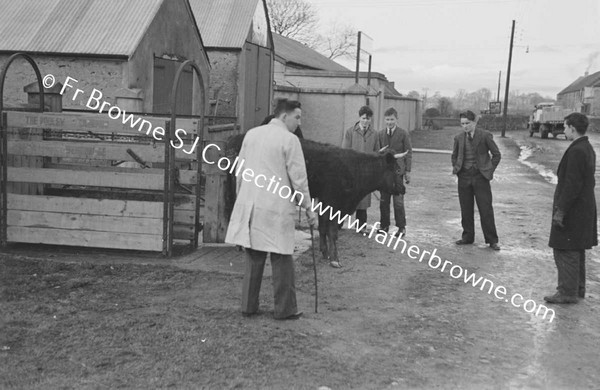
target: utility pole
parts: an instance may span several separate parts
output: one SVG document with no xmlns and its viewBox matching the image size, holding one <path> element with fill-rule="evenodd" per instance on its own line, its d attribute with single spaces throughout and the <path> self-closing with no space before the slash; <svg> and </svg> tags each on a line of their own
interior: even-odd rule
<svg viewBox="0 0 600 390">
<path fill-rule="evenodd" d="M 504 138 L 507 126 L 507 115 L 508 103 L 509 89 L 511 69 L 512 56 L 514 36 L 515 24 L 515 20 L 512 20 L 512 25 L 510 43 L 509 56 L 507 74 L 506 84 L 505 91 L 504 108 L 503 113 L 503 127 L 501 135 Z"/>
<path fill-rule="evenodd" d="M 499 71 L 498 86 L 497 95 L 497 99 L 496 101 L 500 102 L 500 96 L 501 80 L 501 71 Z"/>
</svg>

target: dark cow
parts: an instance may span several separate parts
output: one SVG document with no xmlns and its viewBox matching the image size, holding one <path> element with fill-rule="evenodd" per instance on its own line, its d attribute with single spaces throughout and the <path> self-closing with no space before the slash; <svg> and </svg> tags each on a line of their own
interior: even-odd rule
<svg viewBox="0 0 600 390">
<path fill-rule="evenodd" d="M 322 204 L 323 210 L 327 205 L 332 209 L 332 213 L 328 211 L 319 216 L 320 249 L 324 257 L 332 262 L 339 262 L 337 250 L 338 218 L 330 221 L 330 216 L 339 211 L 342 218 L 346 215 L 352 215 L 360 201 L 368 194 L 377 190 L 388 192 L 397 195 L 404 192 L 405 188 L 398 174 L 399 168 L 396 159 L 404 155 L 395 155 L 391 152 L 369 153 L 363 153 L 305 139 L 300 139 L 301 144 L 306 163 L 310 194 L 312 198 L 317 198 Z M 228 141 L 226 151 L 228 158 L 234 158 L 239 152 L 243 143 L 244 134 L 231 137 Z M 231 212 L 235 198 L 235 177 L 230 175 L 227 204 L 227 212 Z"/>
</svg>

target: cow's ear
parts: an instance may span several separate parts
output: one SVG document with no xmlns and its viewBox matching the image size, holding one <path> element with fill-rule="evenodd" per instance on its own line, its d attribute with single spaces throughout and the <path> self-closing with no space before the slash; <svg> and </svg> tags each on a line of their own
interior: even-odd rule
<svg viewBox="0 0 600 390">
<path fill-rule="evenodd" d="M 386 163 L 389 164 L 395 164 L 396 162 L 396 160 L 393 154 L 388 152 L 388 153 L 385 154 Z"/>
</svg>

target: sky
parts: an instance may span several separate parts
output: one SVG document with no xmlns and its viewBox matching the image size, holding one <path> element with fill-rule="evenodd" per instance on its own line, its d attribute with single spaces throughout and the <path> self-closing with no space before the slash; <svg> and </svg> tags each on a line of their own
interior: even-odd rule
<svg viewBox="0 0 600 390">
<path fill-rule="evenodd" d="M 324 32 L 332 23 L 349 24 L 373 39 L 372 70 L 383 74 L 396 85 L 396 89 L 405 94 L 412 90 L 433 95 L 437 90 L 444 96 L 453 96 L 459 88 L 470 92 L 486 87 L 497 94 L 499 70 L 502 72 L 500 100 L 504 97 L 512 19 L 516 21 L 510 85 L 511 91 L 522 93 L 536 92 L 555 98 L 556 94 L 588 70 L 590 74 L 600 70 L 600 0 L 308 0 L 319 13 L 320 27 Z M 343 65 L 353 70 L 356 64 L 350 60 L 337 60 Z M 367 71 L 367 64 L 362 64 L 360 69 Z"/>
</svg>

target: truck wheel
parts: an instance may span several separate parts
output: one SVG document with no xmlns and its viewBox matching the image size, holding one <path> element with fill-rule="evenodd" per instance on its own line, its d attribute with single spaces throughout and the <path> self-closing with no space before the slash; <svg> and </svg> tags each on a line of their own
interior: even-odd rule
<svg viewBox="0 0 600 390">
<path fill-rule="evenodd" d="M 541 125 L 540 130 L 540 134 L 542 139 L 546 139 L 548 138 L 549 130 L 547 126 L 545 125 Z"/>
</svg>

